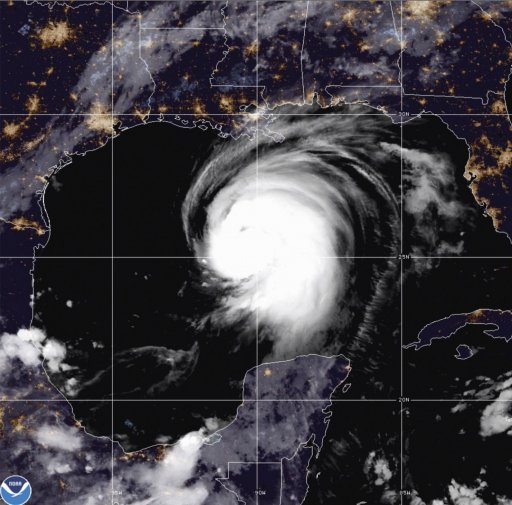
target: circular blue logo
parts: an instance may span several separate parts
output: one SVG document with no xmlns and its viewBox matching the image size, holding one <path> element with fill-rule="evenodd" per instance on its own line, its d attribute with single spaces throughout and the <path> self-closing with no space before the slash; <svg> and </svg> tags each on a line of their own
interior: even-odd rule
<svg viewBox="0 0 512 505">
<path fill-rule="evenodd" d="M 0 489 L 0 495 L 4 502 L 9 505 L 22 505 L 28 502 L 32 493 L 31 485 L 24 477 L 17 475 L 13 475 L 6 478 L 2 483 Z"/>
</svg>

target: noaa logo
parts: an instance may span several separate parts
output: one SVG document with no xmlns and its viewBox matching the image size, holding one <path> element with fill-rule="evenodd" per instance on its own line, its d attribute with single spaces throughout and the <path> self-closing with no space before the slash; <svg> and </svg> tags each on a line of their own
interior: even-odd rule
<svg viewBox="0 0 512 505">
<path fill-rule="evenodd" d="M 31 484 L 23 477 L 18 475 L 14 475 L 6 478 L 2 483 L 0 489 L 0 495 L 4 502 L 9 505 L 22 505 L 28 502 L 32 493 Z"/>
</svg>

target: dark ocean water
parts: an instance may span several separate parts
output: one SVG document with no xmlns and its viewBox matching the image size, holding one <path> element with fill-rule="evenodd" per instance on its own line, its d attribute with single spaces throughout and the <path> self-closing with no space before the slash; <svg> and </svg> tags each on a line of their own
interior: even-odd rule
<svg viewBox="0 0 512 505">
<path fill-rule="evenodd" d="M 224 142 L 215 132 L 183 129 L 167 124 L 152 124 L 125 132 L 112 144 L 77 159 L 56 176 L 44 199 L 53 230 L 48 246 L 37 253 L 35 269 L 35 324 L 67 345 L 67 362 L 79 368 L 71 373 L 51 376 L 55 384 L 64 390 L 70 375 L 78 378 L 77 394 L 72 398 L 76 415 L 92 433 L 111 435 L 111 430 L 126 449 L 147 447 L 163 440 L 170 441 L 201 426 L 206 418 L 232 419 L 240 402 L 242 381 L 246 371 L 257 363 L 255 328 L 247 324 L 224 328 L 197 326 L 198 315 L 211 311 L 221 293 L 205 289 L 201 268 L 185 240 L 180 209 L 196 168 L 208 156 L 215 141 Z M 311 488 L 306 504 L 335 504 L 343 497 L 349 502 L 398 503 L 399 497 L 400 420 L 398 398 L 400 391 L 400 283 L 390 282 L 388 301 L 366 342 L 353 344 L 350 351 L 353 369 L 346 394 L 338 390 L 332 418 L 320 456 L 313 463 L 308 480 Z M 449 314 L 484 307 L 506 308 L 506 289 L 511 273 L 505 260 L 446 259 L 403 260 L 403 343 L 413 339 L 424 324 Z M 444 341 L 420 352 L 404 352 L 404 394 L 413 398 L 461 397 L 464 381 L 478 374 L 505 372 L 508 362 L 500 344 L 469 330 L 462 340 Z M 468 254 L 500 255 L 509 249 L 505 236 L 494 233 L 490 219 L 481 216 L 461 173 L 468 153 L 463 143 L 456 142 L 434 117 L 404 126 L 406 144 L 445 152 L 460 171 L 456 193 L 462 202 L 476 209 L 475 219 L 463 236 Z M 471 360 L 461 361 L 454 358 L 456 344 L 463 342 L 486 347 Z M 371 283 L 351 286 L 361 308 L 370 295 Z M 373 470 L 375 458 L 385 461 L 390 473 L 382 483 Z M 415 241 L 411 221 L 404 222 L 405 253 Z M 371 264 L 360 260 L 359 280 L 371 277 Z M 417 447 L 418 427 L 410 426 L 411 447 Z M 411 481 L 422 469 L 411 455 Z M 113 419 L 110 398 L 120 400 L 114 404 Z M 356 332 L 339 336 L 350 340 Z M 389 401 L 358 401 L 376 399 Z"/>
</svg>

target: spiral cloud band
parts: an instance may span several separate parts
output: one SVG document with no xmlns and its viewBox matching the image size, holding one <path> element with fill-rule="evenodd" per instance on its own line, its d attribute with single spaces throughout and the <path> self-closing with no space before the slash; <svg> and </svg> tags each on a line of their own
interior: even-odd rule
<svg viewBox="0 0 512 505">
<path fill-rule="evenodd" d="M 260 318 L 285 331 L 296 333 L 319 327 L 332 311 L 341 287 L 345 285 L 343 269 L 337 259 L 337 231 L 347 237 L 347 249 L 351 249 L 353 240 L 350 229 L 341 221 L 337 225 L 337 194 L 324 179 L 312 172 L 313 161 L 303 154 L 287 156 L 283 154 L 264 162 L 256 178 L 250 167 L 228 186 L 220 191 L 208 210 L 208 228 L 206 244 L 211 266 L 218 274 L 241 283 L 239 292 L 229 300 L 233 310 L 247 309 L 252 312 L 258 311 Z"/>
<path fill-rule="evenodd" d="M 214 318 L 218 321 L 233 322 L 247 318 L 255 319 L 268 337 L 275 342 L 274 355 L 281 357 L 308 350 L 310 342 L 334 326 L 346 292 L 354 278 L 354 257 L 394 255 L 398 252 L 399 224 L 398 185 L 400 168 L 379 148 L 378 141 L 396 142 L 396 135 L 385 117 L 362 113 L 368 109 L 357 108 L 358 115 L 319 113 L 318 109 L 309 108 L 309 115 L 296 108 L 282 111 L 271 127 L 285 138 L 284 142 L 277 142 L 269 135 L 259 135 L 256 154 L 256 141 L 239 141 L 220 147 L 202 167 L 190 189 L 182 209 L 187 237 L 190 245 L 210 276 L 208 285 L 222 286 L 220 306 Z"/>
</svg>

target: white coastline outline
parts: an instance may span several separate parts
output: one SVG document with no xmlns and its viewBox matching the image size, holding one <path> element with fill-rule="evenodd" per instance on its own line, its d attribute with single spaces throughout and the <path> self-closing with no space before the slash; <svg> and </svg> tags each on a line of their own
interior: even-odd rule
<svg viewBox="0 0 512 505">
<path fill-rule="evenodd" d="M 484 106 L 488 103 L 489 99 L 489 93 L 496 93 L 492 91 L 488 91 L 487 94 L 487 102 L 484 103 L 483 99 L 476 97 L 452 97 L 440 96 L 443 98 L 450 98 L 477 99 L 481 99 Z M 70 7 L 73 8 L 78 8 L 82 6 L 87 6 L 93 4 L 100 4 L 111 3 L 109 2 L 92 2 L 88 3 L 84 3 Z M 84 155 L 88 152 L 94 151 L 101 148 L 108 144 L 108 140 L 107 140 L 104 145 L 100 146 L 99 147 L 94 149 L 88 150 L 82 152 L 74 153 L 72 154 Z M 62 165 L 60 165 L 61 160 L 59 160 L 59 164 L 59 167 L 55 170 L 59 170 L 72 163 L 72 162 L 71 158 L 69 161 Z M 44 193 L 47 186 L 47 184 L 44 189 L 39 191 L 42 197 L 41 200 L 43 203 L 43 208 L 44 206 Z M 50 232 L 51 230 L 49 220 L 48 218 L 48 224 L 49 228 L 48 232 L 48 239 L 47 244 L 50 239 Z M 509 239 L 510 240 L 512 241 L 512 238 L 510 237 L 504 232 L 499 231 L 495 229 L 496 232 L 501 233 L 505 233 Z M 66 398 L 65 400 L 70 406 L 74 417 L 74 413 L 72 407 L 72 406 Z M 451 129 L 447 123 L 444 124 L 447 124 L 449 130 L 458 138 L 459 138 Z M 113 134 L 111 138 L 108 139 L 113 141 L 113 140 L 117 135 Z M 157 446 L 161 446 L 162 444 L 157 444 L 153 445 L 155 446 L 151 446 L 147 447 L 149 448 Z M 424 95 L 418 95 L 411 94 L 407 96 L 426 96 Z M 506 83 L 505 88 L 509 82 L 511 73 L 510 75 L 509 73 L 509 78 Z M 470 153 L 470 158 L 471 156 L 471 151 L 468 145 L 468 150 Z M 421 116 L 422 112 L 415 116 L 417 117 Z M 175 445 L 173 444 L 163 444 L 164 445 L 164 446 L 169 445 Z M 47 4 L 50 8 L 51 8 L 51 4 Z M 151 77 L 154 84 L 153 76 L 151 76 Z M 472 2 L 476 5 L 478 5 L 476 2 Z M 68 153 L 63 153 L 67 156 L 68 156 Z M 436 96 L 434 95 L 425 95 L 428 96 Z M 433 115 L 437 115 L 436 113 L 432 113 Z M 34 264 L 36 258 L 34 256 Z M 105 438 L 103 437 L 95 437 L 98 438 Z M 63 3 L 67 5 L 67 4 L 68 3 L 64 2 Z M 482 207 L 487 207 L 484 205 L 482 205 Z M 134 451 L 136 452 L 140 452 L 140 450 L 137 450 L 139 451 Z M 467 145 L 467 143 L 466 139 L 462 139 L 465 140 Z M 391 3 L 394 0 L 390 0 Z M 482 10 L 483 10 L 481 6 L 479 6 Z M 38 194 L 37 190 L 35 194 Z M 33 2 L 36 3 L 41 3 L 39 2 Z M 507 42 L 509 41 L 505 38 Z M 87 433 L 85 429 L 83 430 Z M 30 2 L 27 3 L 30 5 Z M 134 125 L 137 126 L 141 126 L 139 125 Z M 146 449 L 141 449 L 141 450 L 145 450 Z M 503 34 L 504 32 L 502 28 Z M 175 126 L 179 126 L 181 125 L 177 125 Z M 46 375 L 46 371 L 45 369 L 45 373 Z M 44 221 L 44 216 L 43 219 Z"/>
<path fill-rule="evenodd" d="M 509 313 L 512 315 L 512 310 L 508 309 L 479 308 L 470 312 L 458 313 L 454 313 L 439 319 L 429 322 L 420 329 L 418 333 L 417 340 L 410 342 L 402 347 L 407 350 L 412 348 L 415 351 L 419 351 L 424 348 L 432 346 L 434 340 L 447 340 L 456 335 L 459 331 L 468 326 L 492 326 L 494 329 L 482 330 L 482 333 L 490 337 L 495 340 L 503 340 L 507 343 L 512 342 L 512 335 L 509 337 L 496 336 L 489 332 L 501 329 L 497 323 L 490 322 L 488 323 L 465 321 L 464 323 L 448 334 L 444 334 L 440 336 L 435 336 L 430 339 L 429 343 L 421 343 L 419 336 L 423 331 L 430 327 L 456 316 L 464 316 L 468 317 L 476 311 L 487 311 Z"/>
</svg>

